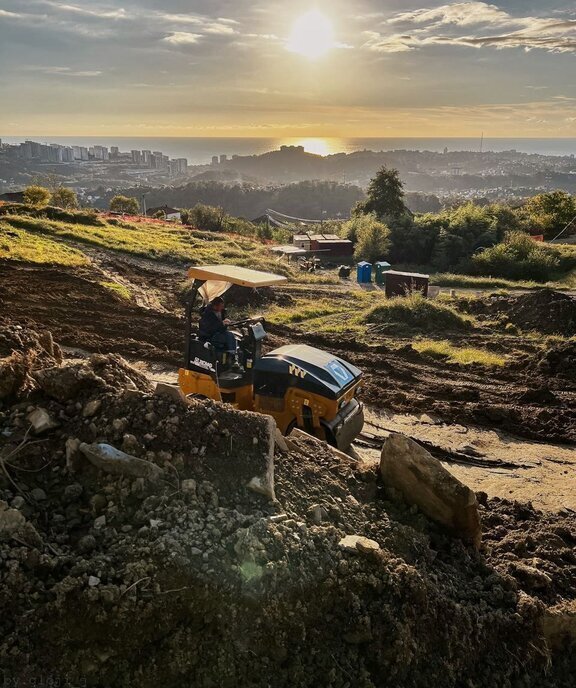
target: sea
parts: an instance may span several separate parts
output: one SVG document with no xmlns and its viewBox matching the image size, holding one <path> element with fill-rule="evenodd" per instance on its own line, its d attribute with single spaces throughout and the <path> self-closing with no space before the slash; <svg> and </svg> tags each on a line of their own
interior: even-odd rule
<svg viewBox="0 0 576 688">
<path fill-rule="evenodd" d="M 283 145 L 302 145 L 308 152 L 323 155 L 369 150 L 374 152 L 400 150 L 413 150 L 437 152 L 452 151 L 500 152 L 514 150 L 524 153 L 557 156 L 576 155 L 576 138 L 474 138 L 344 138 L 322 137 L 294 138 L 239 138 L 111 137 L 97 137 L 75 136 L 60 137 L 31 135 L 14 137 L 0 134 L 0 140 L 6 143 L 18 143 L 28 140 L 65 145 L 91 146 L 95 145 L 116 146 L 122 151 L 141 150 L 160 151 L 172 158 L 186 157 L 191 165 L 207 165 L 215 155 L 256 155 L 279 149 Z"/>
</svg>

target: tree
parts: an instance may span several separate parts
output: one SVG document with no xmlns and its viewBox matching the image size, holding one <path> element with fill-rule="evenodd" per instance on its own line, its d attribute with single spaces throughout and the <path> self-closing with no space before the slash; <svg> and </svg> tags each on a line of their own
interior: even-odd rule
<svg viewBox="0 0 576 688">
<path fill-rule="evenodd" d="M 374 213 L 379 218 L 397 218 L 409 212 L 404 201 L 404 194 L 403 185 L 397 170 L 382 167 L 371 181 L 368 187 L 367 196 L 366 200 L 357 204 L 355 212 L 366 214 Z"/>
<path fill-rule="evenodd" d="M 548 237 L 553 237 L 564 229 L 576 215 L 576 198 L 565 191 L 555 191 L 538 195 L 531 198 L 519 212 L 524 215 L 531 228 L 538 230 Z M 575 229 L 573 225 L 569 233 L 573 233 Z"/>
<path fill-rule="evenodd" d="M 390 247 L 390 230 L 387 225 L 377 219 L 374 214 L 369 214 L 357 219 L 353 226 L 356 233 L 356 243 L 354 256 L 356 260 L 365 260 L 369 262 L 374 262 L 385 257 Z"/>
<path fill-rule="evenodd" d="M 226 212 L 220 207 L 215 207 L 199 203 L 198 202 L 189 212 L 188 222 L 196 228 L 207 231 L 223 231 L 226 218 Z"/>
<path fill-rule="evenodd" d="M 140 209 L 138 201 L 136 198 L 132 198 L 121 195 L 115 195 L 110 202 L 110 211 L 120 213 L 134 215 L 138 214 Z"/>
<path fill-rule="evenodd" d="M 61 186 L 60 186 L 52 193 L 51 204 L 62 209 L 74 209 L 78 208 L 78 201 L 76 193 L 71 189 Z"/>
<path fill-rule="evenodd" d="M 33 185 L 26 188 L 24 192 L 24 197 L 25 203 L 37 206 L 46 206 L 50 202 L 51 196 L 50 192 L 44 187 L 36 185 Z"/>
</svg>

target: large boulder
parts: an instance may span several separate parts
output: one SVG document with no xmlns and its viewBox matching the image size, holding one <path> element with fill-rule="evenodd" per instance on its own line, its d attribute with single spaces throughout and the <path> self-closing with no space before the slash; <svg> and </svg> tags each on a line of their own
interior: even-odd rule
<svg viewBox="0 0 576 688">
<path fill-rule="evenodd" d="M 481 527 L 477 500 L 474 492 L 458 480 L 436 459 L 418 443 L 403 435 L 394 433 L 387 438 L 382 450 L 380 470 L 385 484 L 399 491 L 407 502 L 416 506 L 431 519 L 443 525 L 461 539 L 478 547 L 481 539 Z"/>
</svg>

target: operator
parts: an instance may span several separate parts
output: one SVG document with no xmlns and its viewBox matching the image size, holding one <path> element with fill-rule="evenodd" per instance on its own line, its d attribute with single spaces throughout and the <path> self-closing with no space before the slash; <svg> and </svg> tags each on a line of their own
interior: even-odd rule
<svg viewBox="0 0 576 688">
<path fill-rule="evenodd" d="M 232 322 L 226 317 L 225 304 L 224 299 L 220 296 L 213 299 L 206 307 L 202 309 L 199 324 L 199 336 L 200 340 L 209 342 L 217 347 L 225 347 L 225 351 L 231 355 L 233 368 L 239 369 L 237 350 L 237 342 L 235 336 L 227 328 Z"/>
</svg>

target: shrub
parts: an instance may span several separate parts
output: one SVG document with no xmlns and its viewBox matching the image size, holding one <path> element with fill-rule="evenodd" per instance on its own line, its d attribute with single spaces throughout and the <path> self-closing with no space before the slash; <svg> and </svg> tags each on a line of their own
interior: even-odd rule
<svg viewBox="0 0 576 688">
<path fill-rule="evenodd" d="M 52 194 L 51 201 L 50 201 L 53 206 L 64 209 L 76 209 L 78 206 L 78 201 L 76 193 L 73 190 L 60 185 Z"/>
<path fill-rule="evenodd" d="M 347 238 L 355 244 L 355 252 L 354 256 L 356 260 L 364 260 L 373 262 L 384 257 L 390 246 L 390 230 L 387 225 L 377 219 L 376 214 L 368 214 L 353 217 L 342 226 L 342 236 Z"/>
<path fill-rule="evenodd" d="M 110 202 L 110 211 L 120 213 L 134 215 L 138 214 L 140 210 L 138 201 L 136 198 L 132 198 L 122 195 L 115 195 Z"/>
<path fill-rule="evenodd" d="M 447 305 L 429 300 L 418 294 L 414 294 L 408 297 L 399 297 L 386 300 L 368 310 L 364 317 L 364 322 L 378 324 L 390 323 L 424 331 L 451 330 L 466 330 L 471 328 L 471 320 Z"/>
<path fill-rule="evenodd" d="M 40 207 L 45 206 L 49 203 L 51 196 L 50 191 L 42 186 L 33 185 L 26 188 L 24 192 L 24 199 L 26 203 Z"/>
<path fill-rule="evenodd" d="M 560 258 L 558 252 L 540 243 L 534 241 L 529 235 L 519 231 L 509 233 L 502 242 L 473 256 L 470 262 L 470 271 L 475 274 L 521 280 L 535 280 L 541 282 L 549 280 L 560 267 Z"/>
</svg>

